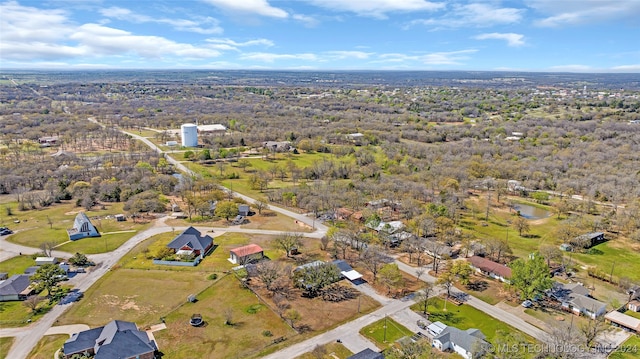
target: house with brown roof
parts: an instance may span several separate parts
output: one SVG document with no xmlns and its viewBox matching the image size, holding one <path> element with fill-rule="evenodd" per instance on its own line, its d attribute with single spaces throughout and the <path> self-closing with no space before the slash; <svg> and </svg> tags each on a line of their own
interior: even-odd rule
<svg viewBox="0 0 640 359">
<path fill-rule="evenodd" d="M 472 268 L 476 270 L 477 272 L 489 277 L 499 280 L 508 284 L 511 277 L 511 269 L 504 265 L 479 256 L 473 256 L 467 259 L 467 260 Z"/>
<path fill-rule="evenodd" d="M 228 259 L 231 263 L 244 265 L 245 264 L 260 260 L 260 259 L 264 258 L 264 251 L 259 245 L 255 244 L 250 244 L 245 246 L 244 246 L 233 249 L 230 250 L 230 256 Z"/>
</svg>

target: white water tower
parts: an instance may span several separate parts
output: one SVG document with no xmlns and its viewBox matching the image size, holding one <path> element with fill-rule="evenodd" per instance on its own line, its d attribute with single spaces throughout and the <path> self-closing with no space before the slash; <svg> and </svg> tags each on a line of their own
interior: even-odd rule
<svg viewBox="0 0 640 359">
<path fill-rule="evenodd" d="M 197 124 L 181 124 L 181 129 L 182 147 L 197 147 L 198 143 L 197 128 Z"/>
</svg>

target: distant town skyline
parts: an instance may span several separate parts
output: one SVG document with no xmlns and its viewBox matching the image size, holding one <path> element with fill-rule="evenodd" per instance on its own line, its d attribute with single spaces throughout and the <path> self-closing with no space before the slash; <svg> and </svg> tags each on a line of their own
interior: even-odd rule
<svg viewBox="0 0 640 359">
<path fill-rule="evenodd" d="M 179 1 L 45 0 L 0 1 L 0 69 L 72 70 L 77 69 L 244 69 L 267 70 L 426 70 L 580 72 L 640 72 L 640 0 L 519 0 L 515 1 L 417 0 L 197 0 Z"/>
</svg>

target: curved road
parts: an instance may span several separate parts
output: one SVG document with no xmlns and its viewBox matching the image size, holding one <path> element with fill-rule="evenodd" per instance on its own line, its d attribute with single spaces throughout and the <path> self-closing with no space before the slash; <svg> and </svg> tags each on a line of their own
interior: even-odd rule
<svg viewBox="0 0 640 359">
<path fill-rule="evenodd" d="M 164 219 L 160 218 L 154 226 L 142 232 L 138 233 L 114 251 L 106 253 L 87 256 L 98 265 L 91 272 L 77 276 L 70 281 L 78 291 L 84 292 L 99 279 L 128 252 L 141 242 L 152 236 L 174 230 L 181 230 L 187 227 L 171 227 L 164 224 Z M 18 359 L 27 358 L 30 351 L 54 324 L 59 316 L 73 303 L 62 305 L 57 305 L 36 322 L 26 327 L 18 328 L 8 328 L 0 329 L 0 337 L 9 336 L 15 337 L 15 341 L 8 354 L 7 358 Z M 326 234 L 328 227 L 306 216 L 275 206 L 270 206 L 271 210 L 293 218 L 315 228 L 315 232 L 309 233 L 300 232 L 303 236 L 313 238 L 320 238 Z M 0 261 L 16 256 L 20 253 L 31 254 L 41 252 L 38 248 L 28 247 L 8 242 L 4 236 L 0 240 L 1 248 Z M 283 231 L 235 228 L 212 228 L 218 232 L 235 232 L 277 235 Z M 158 147 L 146 138 L 128 132 L 120 131 L 143 142 L 158 153 L 163 153 Z M 194 173 L 181 163 L 169 156 L 165 156 L 168 162 L 173 164 L 177 169 L 185 173 L 193 175 Z M 236 196 L 241 198 L 250 203 L 255 203 L 254 199 L 236 192 L 231 192 Z M 71 257 L 70 253 L 54 251 L 54 256 L 65 257 Z M 92 117 L 87 120 L 103 126 Z M 205 232 L 211 227 L 201 228 Z"/>
</svg>

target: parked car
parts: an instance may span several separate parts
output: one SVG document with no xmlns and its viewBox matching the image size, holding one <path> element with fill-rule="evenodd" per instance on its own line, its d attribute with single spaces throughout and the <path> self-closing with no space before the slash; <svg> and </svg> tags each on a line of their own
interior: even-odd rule
<svg viewBox="0 0 640 359">
<path fill-rule="evenodd" d="M 0 235 L 6 235 L 11 234 L 14 232 L 9 229 L 5 227 L 5 228 L 0 230 Z"/>
<path fill-rule="evenodd" d="M 526 308 L 529 308 L 533 306 L 533 302 L 529 300 L 524 300 L 526 301 L 522 302 L 522 306 Z"/>
</svg>

